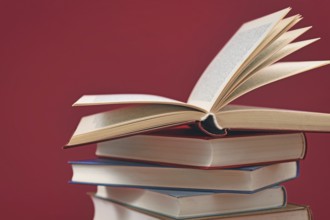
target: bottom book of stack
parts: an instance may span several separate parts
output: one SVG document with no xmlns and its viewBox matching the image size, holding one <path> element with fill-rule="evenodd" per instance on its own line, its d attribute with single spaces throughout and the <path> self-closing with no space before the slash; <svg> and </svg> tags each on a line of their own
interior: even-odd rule
<svg viewBox="0 0 330 220">
<path fill-rule="evenodd" d="M 94 220 L 132 220 L 130 219 L 139 220 L 169 220 L 180 219 L 203 220 L 214 220 L 218 219 L 239 220 L 308 220 L 312 219 L 311 212 L 308 206 L 303 206 L 299 205 L 289 204 L 280 208 L 267 209 L 263 210 L 244 212 L 235 213 L 231 214 L 221 214 L 209 216 L 200 217 L 182 218 L 176 218 L 163 215 L 143 209 L 134 207 L 129 205 L 98 197 L 99 189 L 97 194 L 91 194 L 90 195 L 94 204 L 95 211 L 94 214 Z M 198 206 L 195 205 L 191 205 L 191 209 Z M 167 207 L 163 203 L 165 210 Z M 134 197 L 132 199 L 134 202 Z"/>
</svg>

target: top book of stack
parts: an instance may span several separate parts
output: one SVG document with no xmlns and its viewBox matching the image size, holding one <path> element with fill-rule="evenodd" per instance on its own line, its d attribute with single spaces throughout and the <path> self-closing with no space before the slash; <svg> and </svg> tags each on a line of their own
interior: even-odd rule
<svg viewBox="0 0 330 220">
<path fill-rule="evenodd" d="M 295 42 L 292 42 L 309 29 L 308 27 L 292 30 L 288 30 L 301 20 L 301 15 L 296 15 L 284 18 L 289 13 L 290 7 L 275 13 L 244 23 L 215 57 L 203 73 L 193 89 L 187 103 L 163 97 L 143 94 L 86 95 L 81 97 L 73 106 L 107 105 L 114 104 L 135 104 L 127 107 L 83 117 L 66 147 L 107 140 L 184 124 L 195 124 L 204 132 L 211 135 L 226 135 L 228 130 L 270 130 L 330 132 L 330 114 L 301 111 L 233 105 L 228 104 L 241 96 L 255 89 L 268 84 L 330 63 L 328 60 L 324 61 L 277 62 L 288 55 L 318 40 L 317 38 Z"/>
</svg>

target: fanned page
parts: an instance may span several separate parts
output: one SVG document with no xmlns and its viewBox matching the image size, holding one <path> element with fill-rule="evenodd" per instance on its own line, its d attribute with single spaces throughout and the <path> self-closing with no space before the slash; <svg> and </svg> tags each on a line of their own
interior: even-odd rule
<svg viewBox="0 0 330 220">
<path fill-rule="evenodd" d="M 330 132 L 330 114 L 303 111 L 287 110 L 283 109 L 267 108 L 245 106 L 233 105 L 226 105 L 220 112 L 216 113 L 216 118 L 219 124 L 224 128 L 229 128 L 233 130 L 272 130 L 295 131 Z"/>
<path fill-rule="evenodd" d="M 194 88 L 188 100 L 188 104 L 194 105 L 210 111 L 221 92 L 226 85 L 240 67 L 258 47 L 281 19 L 291 10 L 288 8 L 269 15 L 246 23 L 239 29 L 212 61 L 201 76 Z"/>
<path fill-rule="evenodd" d="M 144 94 L 102 94 L 100 95 L 85 95 L 83 96 L 74 103 L 73 106 L 85 106 L 100 105 L 123 104 L 158 104 L 178 106 L 182 106 L 205 112 L 206 111 L 198 107 L 182 102 L 172 99 L 160 96 Z"/>
<path fill-rule="evenodd" d="M 224 106 L 243 95 L 260 87 L 288 77 L 293 76 L 306 71 L 330 64 L 330 61 L 302 61 L 300 62 L 280 62 L 264 68 L 254 74 L 248 79 L 236 88 L 226 99 L 223 104 L 220 108 Z"/>
<path fill-rule="evenodd" d="M 254 70 L 261 66 L 263 64 L 275 54 L 286 46 L 291 42 L 304 33 L 308 30 L 310 29 L 310 27 L 306 27 L 306 28 L 297 29 L 295 30 L 289 31 L 285 33 L 265 48 L 253 59 L 237 78 L 231 86 L 229 90 L 224 94 L 224 98 L 223 99 L 229 94 L 236 89 L 237 85 L 238 85 L 248 77 L 254 73 Z M 216 102 L 217 105 L 216 109 L 220 109 L 218 106 L 221 104 L 222 100 L 219 101 L 221 102 L 217 103 Z"/>
<path fill-rule="evenodd" d="M 292 43 L 287 45 L 272 55 L 266 60 L 262 62 L 262 63 L 255 67 L 253 67 L 253 71 L 247 76 L 246 76 L 244 80 L 242 79 L 240 83 L 238 83 L 234 89 L 224 97 L 222 101 L 217 105 L 217 109 L 221 109 L 225 104 L 230 103 L 229 98 L 227 97 L 233 96 L 233 93 L 238 93 L 238 91 L 235 92 L 235 88 L 236 90 L 238 86 L 240 86 L 250 79 L 253 75 L 253 74 L 258 72 L 264 68 L 269 66 L 287 56 L 315 42 L 321 38 L 313 38 L 315 39 L 306 40 Z M 269 82 L 264 84 L 265 85 L 272 82 L 277 80 L 269 80 Z M 251 91 L 252 89 L 248 90 Z"/>
<path fill-rule="evenodd" d="M 269 50 L 265 55 L 264 50 L 267 51 L 271 47 L 275 47 L 274 50 L 275 52 L 278 48 L 273 44 L 277 45 L 279 39 L 281 42 L 281 37 L 286 34 L 287 31 L 296 24 L 303 18 L 299 14 L 280 20 L 276 25 L 266 37 L 260 44 L 244 62 L 234 74 L 229 81 L 225 86 L 220 93 L 211 110 L 213 112 L 217 112 L 219 109 L 220 103 L 237 84 L 235 83 L 239 83 L 240 79 L 244 77 L 249 74 L 247 70 L 251 65 L 254 66 L 254 61 L 260 57 L 260 54 L 264 54 L 267 58 L 269 55 Z M 277 46 L 280 47 L 283 43 Z M 273 53 L 273 51 L 270 52 Z"/>
<path fill-rule="evenodd" d="M 253 70 L 256 72 L 261 69 L 274 63 L 291 54 L 313 43 L 319 40 L 321 38 L 315 38 L 313 39 L 312 39 L 291 43 L 286 46 L 275 53 L 261 64 L 255 69 Z"/>
</svg>

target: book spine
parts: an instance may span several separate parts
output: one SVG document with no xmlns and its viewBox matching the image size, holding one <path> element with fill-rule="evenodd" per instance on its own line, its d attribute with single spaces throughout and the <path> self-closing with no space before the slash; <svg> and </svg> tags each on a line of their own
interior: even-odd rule
<svg viewBox="0 0 330 220">
<path fill-rule="evenodd" d="M 213 114 L 209 114 L 206 118 L 200 121 L 197 121 L 196 123 L 199 129 L 208 135 L 217 137 L 226 136 L 227 134 L 227 129 L 221 129 L 217 124 L 215 116 Z"/>
<path fill-rule="evenodd" d="M 281 186 L 281 187 L 283 194 L 283 202 L 282 207 L 285 207 L 287 204 L 287 191 L 285 187 L 283 186 Z"/>
<path fill-rule="evenodd" d="M 307 138 L 305 133 L 302 133 L 302 137 L 303 135 L 302 139 L 304 147 L 304 153 L 301 159 L 305 159 L 308 151 L 307 148 L 308 150 L 308 145 Z"/>
<path fill-rule="evenodd" d="M 300 165 L 299 161 L 296 162 L 297 166 L 297 171 L 295 179 L 296 178 L 300 176 Z"/>
</svg>

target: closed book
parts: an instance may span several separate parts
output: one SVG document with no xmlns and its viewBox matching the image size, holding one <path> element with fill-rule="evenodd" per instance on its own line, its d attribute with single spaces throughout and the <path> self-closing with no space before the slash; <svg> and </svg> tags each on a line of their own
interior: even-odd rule
<svg viewBox="0 0 330 220">
<path fill-rule="evenodd" d="M 252 165 L 297 160 L 304 158 L 306 151 L 306 143 L 304 133 L 285 133 L 269 134 L 255 133 L 232 135 L 222 138 L 211 137 L 200 133 L 188 128 L 178 128 L 176 129 L 169 129 L 164 132 L 160 132 L 147 135 L 139 135 L 98 143 L 96 153 L 97 156 L 149 162 L 156 163 L 189 166 L 207 168 L 214 168 Z"/>
<path fill-rule="evenodd" d="M 298 162 L 290 162 L 280 163 L 263 166 L 223 169 L 217 169 L 207 170 L 184 167 L 177 167 L 124 161 L 105 159 L 95 159 L 97 160 L 74 161 L 70 162 L 73 169 L 72 183 L 77 183 L 101 185 L 120 186 L 144 188 L 146 187 L 151 188 L 183 189 L 190 190 L 194 189 L 198 190 L 211 191 L 234 192 L 241 193 L 252 193 L 265 188 L 297 177 L 299 173 L 299 169 Z"/>
<path fill-rule="evenodd" d="M 185 219 L 196 220 L 260 220 L 312 220 L 311 210 L 308 206 L 304 206 L 292 204 L 288 204 L 286 207 L 266 210 L 232 214 L 205 217 L 187 218 Z M 99 198 L 91 195 L 93 202 L 95 211 L 94 212 L 94 220 L 175 220 L 176 218 L 169 217 L 162 215 L 131 207 L 127 206 L 111 201 Z"/>
<path fill-rule="evenodd" d="M 95 196 L 100 198 L 107 199 L 126 205 L 163 215 L 179 219 L 225 214 L 261 210 L 284 207 L 286 204 L 286 192 L 284 187 L 278 186 L 270 188 L 251 194 L 225 193 L 206 192 L 194 191 L 162 190 L 158 190 L 134 188 L 108 187 L 104 186 L 98 186 Z"/>
</svg>

